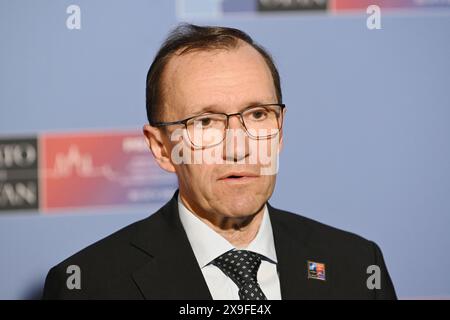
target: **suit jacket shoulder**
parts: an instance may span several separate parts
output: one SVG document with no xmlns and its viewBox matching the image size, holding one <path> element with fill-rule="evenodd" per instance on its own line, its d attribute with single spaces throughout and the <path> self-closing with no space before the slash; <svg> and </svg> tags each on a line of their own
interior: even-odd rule
<svg viewBox="0 0 450 320">
<path fill-rule="evenodd" d="M 179 218 L 177 204 L 177 192 L 171 200 L 155 213 L 147 218 L 132 224 L 82 250 L 51 269 L 46 278 L 43 299 L 212 299 L 209 291 Z M 67 272 L 67 268 L 72 265 L 78 266 L 81 273 L 81 288 L 71 288 L 66 284 L 70 276 Z"/>
<path fill-rule="evenodd" d="M 151 216 L 134 223 L 102 239 L 71 256 L 52 268 L 47 275 L 44 291 L 43 299 L 102 299 L 126 297 L 123 293 L 127 293 L 129 298 L 134 299 L 142 297 L 138 289 L 131 279 L 130 271 L 137 268 L 148 261 L 149 255 L 138 247 L 132 247 L 137 235 L 142 229 L 146 229 L 151 234 L 155 234 L 154 230 L 160 230 L 163 223 L 161 210 Z M 70 265 L 79 267 L 81 288 L 68 289 L 67 283 L 71 274 L 67 271 Z"/>
<path fill-rule="evenodd" d="M 380 249 L 376 243 L 351 232 L 344 231 L 297 214 L 274 208 L 269 203 L 269 210 L 274 232 L 275 241 L 283 245 L 276 245 L 277 251 L 281 253 L 280 268 L 285 269 L 284 273 L 289 277 L 286 292 L 292 288 L 292 296 L 305 298 L 356 299 L 396 299 L 395 291 Z M 325 265 L 325 280 L 314 279 L 308 271 L 309 262 L 321 263 Z M 370 277 L 378 266 L 379 278 Z M 298 277 L 291 277 L 294 273 L 293 267 L 300 271 Z M 305 290 L 295 290 L 293 286 L 309 288 Z M 377 288 L 370 288 L 375 284 Z M 284 275 L 280 273 L 280 279 Z"/>
</svg>

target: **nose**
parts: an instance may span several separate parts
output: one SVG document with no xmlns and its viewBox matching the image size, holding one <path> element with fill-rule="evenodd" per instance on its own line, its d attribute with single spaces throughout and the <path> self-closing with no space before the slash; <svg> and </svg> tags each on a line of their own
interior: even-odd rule
<svg viewBox="0 0 450 320">
<path fill-rule="evenodd" d="M 228 129 L 244 129 L 244 128 L 241 117 L 239 114 L 233 114 L 235 115 L 230 115 L 228 121 Z"/>
<path fill-rule="evenodd" d="M 223 145 L 224 149 L 223 153 L 225 161 L 237 162 L 244 161 L 250 154 L 248 136 L 242 123 L 239 115 L 234 115 L 229 117 L 228 126 L 226 133 L 225 142 Z"/>
</svg>

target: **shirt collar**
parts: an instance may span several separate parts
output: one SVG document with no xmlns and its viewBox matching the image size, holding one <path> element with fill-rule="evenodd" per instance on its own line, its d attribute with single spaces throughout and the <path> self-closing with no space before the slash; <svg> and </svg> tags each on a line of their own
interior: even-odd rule
<svg viewBox="0 0 450 320">
<path fill-rule="evenodd" d="M 187 209 L 178 194 L 178 206 L 180 219 L 200 267 L 202 268 L 206 266 L 213 260 L 224 253 L 236 248 L 223 237 L 212 229 L 188 209 Z M 268 212 L 267 205 L 265 205 L 260 228 L 256 236 L 246 248 L 238 248 L 255 252 L 261 255 L 273 263 L 277 263 L 276 253 L 274 243 L 272 228 Z"/>
</svg>

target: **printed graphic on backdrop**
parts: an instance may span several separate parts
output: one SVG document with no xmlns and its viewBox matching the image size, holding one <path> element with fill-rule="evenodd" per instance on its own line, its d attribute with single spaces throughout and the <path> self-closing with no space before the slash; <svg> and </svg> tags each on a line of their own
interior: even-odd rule
<svg viewBox="0 0 450 320">
<path fill-rule="evenodd" d="M 372 5 L 376 5 L 385 10 L 405 9 L 418 10 L 422 9 L 443 8 L 450 8 L 450 1 L 430 0 L 331 0 L 329 3 L 329 9 L 336 12 L 350 10 L 359 10 L 364 12 L 366 8 Z"/>
<path fill-rule="evenodd" d="M 37 141 L 36 137 L 9 137 L 0 139 L 0 212 L 5 211 L 31 209 L 38 209 L 39 205 L 38 170 L 38 156 Z"/>
<path fill-rule="evenodd" d="M 0 139 L 0 212 L 4 212 L 30 209 L 51 212 L 96 207 L 106 207 L 140 205 L 165 202 L 172 196 L 177 185 L 175 176 L 160 169 L 154 160 L 141 133 L 137 132 L 112 132 L 53 133 L 40 135 L 36 137 L 6 137 Z"/>
<path fill-rule="evenodd" d="M 439 8 L 450 8 L 450 1 L 428 0 L 328 0 L 292 0 L 288 1 L 284 0 L 177 0 L 176 5 L 176 12 L 179 19 L 184 20 L 194 18 L 219 18 L 223 16 L 237 14 L 240 16 L 246 14 L 255 16 L 262 13 L 266 14 L 271 12 L 275 13 L 284 12 L 298 12 L 299 14 L 312 12 L 319 13 L 345 14 L 349 12 L 361 13 L 365 14 L 367 8 L 371 5 L 377 5 L 383 10 L 394 10 L 398 9 L 416 11 L 422 9 L 424 13 L 426 9 Z"/>
<path fill-rule="evenodd" d="M 157 167 L 141 133 L 93 133 L 45 135 L 41 137 L 42 152 L 44 156 L 42 160 L 42 209 L 47 212 L 53 209 L 104 206 L 131 205 L 165 201 L 171 196 L 176 185 L 175 176 L 166 172 Z"/>
</svg>

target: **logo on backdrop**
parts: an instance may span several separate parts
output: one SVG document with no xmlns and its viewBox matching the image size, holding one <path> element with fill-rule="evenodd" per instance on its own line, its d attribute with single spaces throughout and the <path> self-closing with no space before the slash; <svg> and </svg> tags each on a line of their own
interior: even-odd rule
<svg viewBox="0 0 450 320">
<path fill-rule="evenodd" d="M 24 138 L 0 138 L 0 212 L 29 209 L 38 209 L 44 213 L 68 210 L 97 207 L 108 207 L 138 205 L 163 202 L 170 198 L 177 186 L 175 177 L 159 168 L 153 159 L 140 132 L 114 132 L 110 132 L 47 134 Z"/>
<path fill-rule="evenodd" d="M 37 209 L 39 205 L 38 170 L 38 154 L 37 139 L 34 137 L 18 137 L 16 138 L 8 138 L 0 139 L 0 211 L 11 210 Z"/>
</svg>

